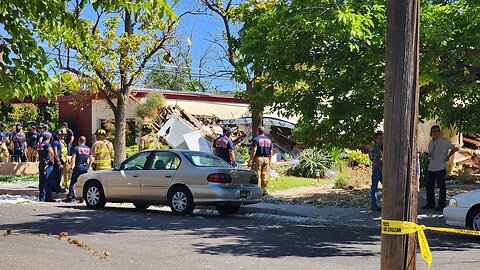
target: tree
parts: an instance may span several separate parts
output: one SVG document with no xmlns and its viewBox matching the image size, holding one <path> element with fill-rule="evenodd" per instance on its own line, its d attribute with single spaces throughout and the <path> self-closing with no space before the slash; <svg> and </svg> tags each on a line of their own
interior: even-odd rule
<svg viewBox="0 0 480 270">
<path fill-rule="evenodd" d="M 172 40 L 177 17 L 166 0 L 152 0 L 132 1 L 128 0 L 100 1 L 84 1 L 77 1 L 71 5 L 75 28 L 65 27 L 58 27 L 54 34 L 60 36 L 62 42 L 55 45 L 58 55 L 57 64 L 59 69 L 73 73 L 79 77 L 85 90 L 97 92 L 104 98 L 114 113 L 115 127 L 115 164 L 125 159 L 126 106 L 134 85 L 139 81 L 148 62 L 156 55 L 165 49 L 166 44 Z M 89 12 L 96 12 L 96 17 L 92 20 L 83 15 Z"/>
<path fill-rule="evenodd" d="M 243 24 L 239 32 L 238 45 L 239 52 L 251 63 L 253 69 L 263 70 L 264 74 L 257 82 L 262 82 L 263 89 L 259 94 L 275 100 L 274 108 L 286 115 L 299 115 L 299 120 L 293 135 L 306 145 L 346 146 L 352 147 L 371 140 L 371 134 L 380 127 L 383 119 L 383 106 L 385 55 L 385 36 L 386 22 L 385 1 L 373 0 L 360 1 L 300 0 L 262 1 L 251 0 L 244 3 L 239 9 L 244 10 L 239 17 Z M 478 35 L 480 28 L 478 14 L 480 7 L 472 0 L 460 0 L 456 1 L 438 0 L 434 1 L 424 0 L 422 4 L 420 48 L 420 119 L 437 119 L 446 126 L 453 125 L 463 131 L 475 131 L 480 121 L 480 117 L 476 112 L 480 105 L 478 52 Z"/>
<path fill-rule="evenodd" d="M 49 62 L 46 52 L 38 43 L 45 40 L 48 37 L 41 35 L 37 35 L 37 30 L 41 28 L 47 33 L 53 31 L 60 23 L 66 26 L 71 26 L 71 19 L 64 12 L 66 5 L 65 1 L 59 0 L 27 1 L 11 0 L 13 1 L 0 1 L 0 24 L 4 32 L 0 33 L 0 89 L 0 99 L 7 101 L 13 98 L 22 98 L 28 95 L 34 97 L 52 95 L 58 88 L 58 81 L 54 78 L 50 77 L 46 68 Z"/>
<path fill-rule="evenodd" d="M 244 57 L 240 51 L 239 37 L 233 27 L 240 25 L 241 21 L 242 10 L 236 8 L 232 0 L 226 1 L 226 3 L 216 0 L 202 0 L 203 5 L 212 13 L 210 15 L 220 19 L 222 27 L 222 34 L 221 39 L 212 40 L 222 51 L 231 68 L 219 72 L 222 74 L 229 74 L 238 82 L 245 84 L 245 90 L 243 97 L 249 98 L 250 104 L 250 111 L 252 114 L 252 131 L 255 132 L 260 125 L 261 127 L 263 120 L 263 113 L 266 106 L 270 105 L 272 100 L 264 97 L 262 91 L 262 86 L 258 81 L 264 73 L 262 69 L 255 69 L 249 58 Z"/>
</svg>

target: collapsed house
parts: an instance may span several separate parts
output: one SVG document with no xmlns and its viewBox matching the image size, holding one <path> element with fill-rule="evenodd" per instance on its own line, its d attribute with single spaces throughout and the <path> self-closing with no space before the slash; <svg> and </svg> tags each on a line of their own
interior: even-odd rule
<svg viewBox="0 0 480 270">
<path fill-rule="evenodd" d="M 462 139 L 463 141 L 463 147 L 456 152 L 454 156 L 453 167 L 453 171 L 457 173 L 461 171 L 466 171 L 470 173 L 480 179 L 480 137 L 474 136 L 466 136 L 464 135 Z"/>
<path fill-rule="evenodd" d="M 158 136 L 164 140 L 171 148 L 178 149 L 185 149 L 198 151 L 211 152 L 213 142 L 222 132 L 222 126 L 229 126 L 232 130 L 231 140 L 237 145 L 250 145 L 252 137 L 251 118 L 247 117 L 243 118 L 227 119 L 223 120 L 213 116 L 199 115 L 194 115 L 190 114 L 177 105 L 164 107 L 155 120 L 154 127 L 157 131 Z M 297 154 L 299 145 L 294 141 L 290 139 L 291 131 L 295 126 L 291 123 L 280 119 L 269 117 L 264 118 L 264 124 L 269 135 L 274 145 L 274 154 L 273 161 L 281 161 L 285 156 L 285 154 Z"/>
</svg>

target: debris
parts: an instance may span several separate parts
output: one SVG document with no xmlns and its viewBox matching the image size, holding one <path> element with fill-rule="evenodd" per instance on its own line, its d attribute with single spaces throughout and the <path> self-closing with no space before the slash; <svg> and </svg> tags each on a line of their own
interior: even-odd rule
<svg viewBox="0 0 480 270">
<path fill-rule="evenodd" d="M 110 252 L 108 250 L 104 252 L 104 254 L 106 257 L 110 256 Z"/>
<path fill-rule="evenodd" d="M 58 234 L 59 238 L 59 239 L 64 238 L 69 236 L 68 233 L 69 232 L 61 232 Z"/>
</svg>

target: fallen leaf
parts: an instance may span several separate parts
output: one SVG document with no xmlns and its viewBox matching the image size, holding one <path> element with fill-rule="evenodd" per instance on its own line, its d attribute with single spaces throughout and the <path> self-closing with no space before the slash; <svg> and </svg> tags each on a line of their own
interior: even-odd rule
<svg viewBox="0 0 480 270">
<path fill-rule="evenodd" d="M 104 252 L 105 256 L 110 256 L 110 252 L 107 250 L 106 252 L 105 250 L 105 254 Z"/>
</svg>

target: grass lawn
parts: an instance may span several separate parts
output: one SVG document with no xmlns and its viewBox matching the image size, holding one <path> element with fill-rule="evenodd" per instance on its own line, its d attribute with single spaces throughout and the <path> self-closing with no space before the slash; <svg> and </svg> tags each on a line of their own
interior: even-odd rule
<svg viewBox="0 0 480 270">
<path fill-rule="evenodd" d="M 268 189 L 271 191 L 282 190 L 299 187 L 318 186 L 328 184 L 333 184 L 335 180 L 331 179 L 321 179 L 318 181 L 317 179 L 307 178 L 292 176 L 285 176 L 283 175 L 278 178 L 269 178 L 269 185 Z"/>
<path fill-rule="evenodd" d="M 14 175 L 0 175 L 0 182 L 6 183 L 17 182 L 33 182 L 38 181 L 38 175 L 18 175 L 20 176 Z"/>
</svg>

